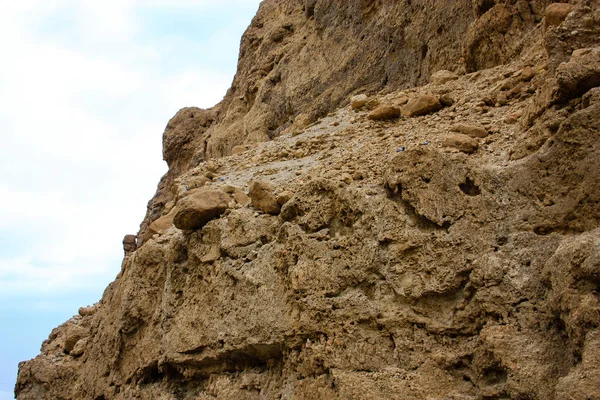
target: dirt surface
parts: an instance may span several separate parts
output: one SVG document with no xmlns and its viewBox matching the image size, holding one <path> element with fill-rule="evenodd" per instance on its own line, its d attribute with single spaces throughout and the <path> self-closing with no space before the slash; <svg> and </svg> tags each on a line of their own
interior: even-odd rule
<svg viewBox="0 0 600 400">
<path fill-rule="evenodd" d="M 19 399 L 403 399 L 458 400 L 501 399 L 600 399 L 600 107 L 600 10 L 598 2 L 573 2 L 565 18 L 564 6 L 551 6 L 552 24 L 544 20 L 546 2 L 500 1 L 447 2 L 411 1 L 289 2 L 266 0 L 243 40 L 239 74 L 218 112 L 184 108 L 165 130 L 165 156 L 171 169 L 160 184 L 135 246 L 129 247 L 116 280 L 107 288 L 101 301 L 54 330 L 35 359 L 20 364 L 16 393 Z M 340 29 L 345 14 L 349 25 L 390 32 L 399 23 L 409 33 L 429 30 L 446 13 L 453 13 L 455 34 L 439 34 L 420 63 L 401 66 L 403 78 L 388 74 L 386 85 L 376 85 L 388 64 L 358 57 L 357 64 L 372 66 L 335 80 L 336 68 L 321 76 L 330 86 L 314 81 L 311 74 L 324 74 L 326 43 L 350 53 L 359 28 Z M 227 111 L 242 88 L 252 62 L 288 43 L 294 49 L 296 35 L 307 35 L 307 49 L 287 54 L 289 69 L 274 65 L 268 74 L 282 68 L 280 84 L 292 91 L 310 87 L 291 109 L 303 112 L 297 123 L 274 122 L 279 132 L 260 144 L 234 132 L 228 138 L 209 129 L 273 118 L 259 103 L 238 112 Z M 203 219 L 201 229 L 180 230 L 173 224 L 174 216 L 184 211 L 192 215 L 218 207 L 227 209 Z M 315 59 L 316 70 L 292 69 L 309 58 Z M 277 31 L 270 26 L 288 18 L 293 28 Z M 280 96 L 279 88 L 260 87 L 259 93 Z M 351 103 L 350 97 L 361 92 L 369 96 Z M 408 38 L 403 52 L 419 45 Z M 208 196 L 196 199 L 202 191 L 213 193 L 214 203 Z M 318 97 L 330 87 L 335 96 Z M 438 73 L 427 83 L 433 69 L 450 71 Z M 233 156 L 220 157 L 239 144 Z M 202 157 L 186 156 L 200 150 Z"/>
</svg>

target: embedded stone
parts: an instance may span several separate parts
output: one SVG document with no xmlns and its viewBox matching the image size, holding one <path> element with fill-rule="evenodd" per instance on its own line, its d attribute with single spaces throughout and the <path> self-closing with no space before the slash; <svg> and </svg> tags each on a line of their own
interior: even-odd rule
<svg viewBox="0 0 600 400">
<path fill-rule="evenodd" d="M 220 190 L 201 188 L 193 191 L 187 196 L 180 200 L 175 214 L 173 220 L 174 225 L 179 229 L 186 230 L 193 230 L 200 229 L 210 221 L 218 217 L 228 209 L 229 205 L 229 197 Z"/>
</svg>

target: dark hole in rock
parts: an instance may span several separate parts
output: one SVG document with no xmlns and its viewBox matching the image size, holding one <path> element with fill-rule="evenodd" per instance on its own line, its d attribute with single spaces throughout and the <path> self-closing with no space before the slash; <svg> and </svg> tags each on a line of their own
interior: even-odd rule
<svg viewBox="0 0 600 400">
<path fill-rule="evenodd" d="M 495 365 L 489 367 L 483 370 L 483 379 L 488 385 L 492 385 L 506 382 L 507 378 L 507 371 L 499 365 L 495 363 Z"/>
<path fill-rule="evenodd" d="M 543 236 L 547 235 L 553 232 L 553 230 L 551 227 L 545 226 L 538 226 L 533 229 L 533 230 L 535 234 Z"/>
<path fill-rule="evenodd" d="M 484 14 L 488 11 L 493 7 L 495 6 L 495 0 L 483 0 L 479 5 L 477 11 L 478 16 L 480 16 Z"/>
<path fill-rule="evenodd" d="M 481 191 L 477 185 L 471 179 L 467 177 L 466 181 L 463 183 L 459 185 L 459 187 L 464 194 L 471 196 L 475 196 L 480 195 Z"/>
<path fill-rule="evenodd" d="M 424 59 L 427 55 L 429 50 L 427 44 L 423 44 L 421 48 L 422 59 L 423 57 Z"/>
</svg>

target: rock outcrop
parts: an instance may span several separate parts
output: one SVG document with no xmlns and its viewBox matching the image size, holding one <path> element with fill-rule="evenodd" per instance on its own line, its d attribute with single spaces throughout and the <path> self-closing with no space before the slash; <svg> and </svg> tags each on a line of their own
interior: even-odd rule
<svg viewBox="0 0 600 400">
<path fill-rule="evenodd" d="M 149 226 L 163 211 L 166 204 L 173 200 L 169 189 L 177 176 L 207 160 L 239 152 L 241 148 L 274 139 L 289 129 L 301 131 L 318 119 L 347 104 L 352 95 L 394 91 L 428 83 L 433 74 L 443 71 L 452 73 L 471 72 L 500 65 L 520 55 L 533 38 L 531 34 L 544 16 L 549 0 L 487 0 L 467 1 L 401 0 L 397 1 L 357 0 L 338 2 L 310 0 L 267 0 L 262 3 L 257 14 L 242 38 L 237 72 L 233 83 L 222 102 L 210 109 L 184 108 L 167 124 L 163 139 L 163 157 L 169 166 L 169 171 L 162 179 L 155 196 L 148 205 L 148 213 L 139 233 L 140 243 L 152 235 Z"/>
<path fill-rule="evenodd" d="M 407 1 L 265 1 L 242 40 L 238 74 L 224 101 L 211 110 L 184 109 L 166 126 L 164 155 L 170 169 L 160 183 L 138 237 L 137 248 L 126 253 L 120 273 L 95 306 L 85 308 L 51 333 L 37 358 L 20 364 L 16 393 L 18 399 L 409 399 L 465 400 L 488 399 L 582 400 L 600 398 L 600 162 L 600 99 L 597 56 L 600 43 L 599 1 L 569 1 L 569 13 L 547 1 L 485 0 L 459 2 Z M 380 106 L 401 110 L 388 118 L 371 118 Z"/>
</svg>

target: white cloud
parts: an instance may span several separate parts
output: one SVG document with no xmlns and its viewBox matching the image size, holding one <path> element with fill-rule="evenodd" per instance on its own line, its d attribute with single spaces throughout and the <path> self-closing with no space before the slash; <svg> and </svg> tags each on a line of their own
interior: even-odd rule
<svg viewBox="0 0 600 400">
<path fill-rule="evenodd" d="M 139 9 L 222 7 L 230 10 L 237 5 L 257 5 L 257 0 L 215 1 L 167 0 L 83 0 L 56 0 L 49 2 L 38 0 L 23 0 L 5 4 L 0 19 L 0 51 L 4 55 L 0 67 L 0 127 L 3 143 L 0 147 L 0 169 L 4 171 L 0 183 L 0 234 L 11 235 L 21 241 L 19 250 L 0 243 L 0 292 L 3 298 L 19 293 L 58 293 L 94 286 L 99 292 L 117 273 L 122 252 L 120 242 L 124 234 L 136 232 L 145 212 L 145 207 L 166 167 L 162 161 L 161 146 L 162 131 L 168 120 L 179 108 L 190 105 L 209 107 L 221 100 L 232 79 L 233 66 L 202 64 L 186 67 L 186 54 L 181 54 L 175 68 L 162 67 L 165 57 L 160 48 L 143 40 L 146 28 L 138 19 Z M 203 48 L 235 53 L 239 37 L 232 38 L 229 29 L 215 27 L 216 33 L 202 43 Z M 66 34 L 57 36 L 55 29 L 64 29 Z"/>
</svg>

